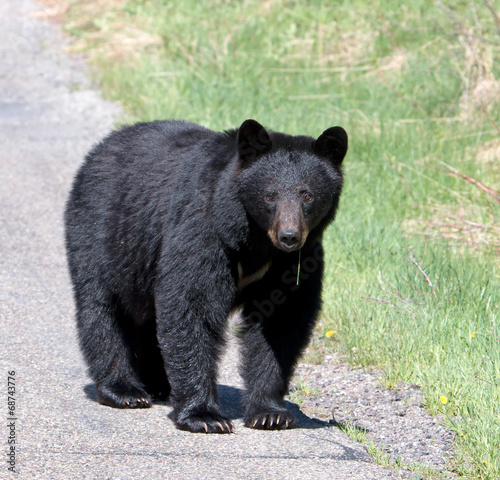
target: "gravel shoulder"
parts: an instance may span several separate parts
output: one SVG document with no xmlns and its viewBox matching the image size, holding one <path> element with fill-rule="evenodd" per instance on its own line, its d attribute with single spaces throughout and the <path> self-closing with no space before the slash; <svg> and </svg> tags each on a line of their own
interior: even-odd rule
<svg viewBox="0 0 500 480">
<path fill-rule="evenodd" d="M 420 465 L 441 473 L 443 478 L 452 479 L 457 477 L 447 471 L 446 467 L 448 460 L 453 459 L 453 447 L 454 433 L 443 427 L 443 418 L 431 416 L 423 407 L 424 397 L 419 386 L 400 383 L 391 388 L 381 387 L 381 373 L 353 368 L 344 362 L 339 354 L 325 356 L 322 365 L 300 364 L 294 379 L 295 388 L 300 392 L 300 385 L 306 385 L 312 394 L 302 397 L 301 409 L 309 416 L 333 423 L 337 422 L 343 425 L 350 424 L 366 433 L 366 439 L 385 452 L 391 461 L 409 465 Z"/>
</svg>

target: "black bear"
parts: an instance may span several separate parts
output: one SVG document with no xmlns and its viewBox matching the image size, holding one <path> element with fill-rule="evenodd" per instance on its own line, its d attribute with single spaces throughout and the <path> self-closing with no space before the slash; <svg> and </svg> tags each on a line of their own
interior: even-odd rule
<svg viewBox="0 0 500 480">
<path fill-rule="evenodd" d="M 234 425 L 220 413 L 217 395 L 217 364 L 224 344 L 230 313 L 240 308 L 241 374 L 246 387 L 243 396 L 245 426 L 262 429 L 283 429 L 296 427 L 296 418 L 285 408 L 284 399 L 295 364 L 311 336 L 321 302 L 323 266 L 322 233 L 335 217 L 343 184 L 341 165 L 348 148 L 347 134 L 341 126 L 327 129 L 317 139 L 268 131 L 254 120 L 247 120 L 237 129 L 218 133 L 185 121 L 160 121 L 141 123 L 113 132 L 89 152 L 75 179 L 65 211 L 66 246 L 76 305 L 79 340 L 100 403 L 119 408 L 149 408 L 153 398 L 170 399 L 177 428 L 194 432 L 231 433 Z"/>
</svg>

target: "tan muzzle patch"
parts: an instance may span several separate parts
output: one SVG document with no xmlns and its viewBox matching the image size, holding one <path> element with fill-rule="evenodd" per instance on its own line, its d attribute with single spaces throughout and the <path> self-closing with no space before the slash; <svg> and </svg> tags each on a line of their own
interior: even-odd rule
<svg viewBox="0 0 500 480">
<path fill-rule="evenodd" d="M 309 231 L 305 222 L 301 206 L 293 202 L 285 202 L 277 210 L 273 221 L 267 233 L 272 242 L 275 247 L 284 251 L 294 251 L 302 248 L 307 238 Z"/>
</svg>

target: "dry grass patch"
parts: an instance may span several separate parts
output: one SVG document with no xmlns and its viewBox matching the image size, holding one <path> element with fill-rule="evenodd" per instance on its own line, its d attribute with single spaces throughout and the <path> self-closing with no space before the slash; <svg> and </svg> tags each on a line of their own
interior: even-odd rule
<svg viewBox="0 0 500 480">
<path fill-rule="evenodd" d="M 90 43 L 93 46 L 91 56 L 105 60 L 130 61 L 140 56 L 144 49 L 161 46 L 163 45 L 163 40 L 159 35 L 151 34 L 123 21 L 116 21 L 106 27 L 110 27 L 90 33 L 86 37 L 75 42 L 70 47 L 70 52 L 78 53 L 87 51 Z M 67 25 L 71 28 L 71 23 Z"/>
<path fill-rule="evenodd" d="M 92 57 L 104 60 L 130 61 L 139 57 L 146 49 L 163 45 L 163 39 L 158 35 L 150 33 L 130 21 L 123 11 L 126 0 L 96 0 L 77 6 L 74 15 L 70 14 L 66 27 L 67 30 L 85 30 L 86 34 L 73 43 L 71 47 L 71 52 L 81 52 L 90 51 Z"/>
<path fill-rule="evenodd" d="M 331 41 L 324 41 L 323 38 L 336 38 L 336 34 L 322 32 L 330 26 L 323 25 L 318 28 L 318 42 L 320 46 L 319 50 L 320 54 L 319 61 L 321 65 L 331 64 L 335 65 L 354 66 L 366 62 L 366 59 L 373 53 L 375 41 L 379 33 L 363 25 L 359 25 L 356 29 L 341 34 L 338 43 L 334 43 Z"/>
<path fill-rule="evenodd" d="M 303 35 L 291 35 L 287 43 L 289 51 L 278 60 L 284 66 L 289 66 L 297 60 L 314 60 L 314 67 L 305 69 L 304 71 L 331 73 L 335 72 L 344 75 L 351 72 L 364 71 L 373 68 L 366 65 L 366 61 L 373 52 L 375 40 L 379 34 L 365 25 L 357 25 L 354 29 L 344 32 L 340 31 L 338 25 L 333 23 L 319 24 L 315 30 L 311 30 Z"/>
<path fill-rule="evenodd" d="M 394 54 L 389 56 L 378 59 L 377 66 L 366 74 L 367 77 L 382 76 L 387 73 L 392 75 L 399 74 L 408 69 L 408 53 L 402 50 L 398 50 L 394 52 Z"/>
<path fill-rule="evenodd" d="M 29 17 L 37 18 L 48 19 L 60 22 L 64 22 L 68 10 L 75 1 L 76 0 L 57 1 L 59 0 L 37 0 L 39 4 L 43 5 L 43 9 L 39 11 L 31 13 Z"/>
<path fill-rule="evenodd" d="M 476 156 L 476 160 L 483 164 L 492 164 L 492 168 L 497 171 L 500 169 L 500 140 L 493 140 L 482 145 L 477 151 Z"/>
<path fill-rule="evenodd" d="M 457 248 L 464 248 L 478 250 L 489 248 L 493 249 L 498 256 L 500 252 L 500 226 L 494 215 L 481 206 L 467 205 L 469 206 L 443 205 L 436 204 L 429 206 L 431 220 L 415 219 L 408 219 L 403 222 L 403 229 L 409 237 L 416 235 L 436 239 L 442 239 L 450 246 Z M 500 266 L 500 256 L 498 260 Z"/>
<path fill-rule="evenodd" d="M 458 35 L 458 40 L 462 50 L 462 60 L 461 65 L 457 64 L 457 70 L 462 80 L 463 92 L 459 102 L 461 117 L 465 120 L 476 120 L 482 117 L 481 113 L 490 113 L 497 108 L 500 100 L 500 84 L 496 79 L 493 73 L 494 53 L 494 48 L 480 26 L 464 30 Z"/>
<path fill-rule="evenodd" d="M 131 21 L 123 10 L 127 0 L 93 0 L 82 2 L 75 0 L 38 0 L 44 5 L 44 9 L 32 15 L 41 18 L 46 18 L 58 21 L 65 21 L 65 30 L 71 32 L 84 32 L 66 50 L 70 53 L 87 53 L 91 59 L 126 61 L 134 60 L 143 53 L 145 49 L 163 45 L 163 39 L 158 35 L 152 34 Z"/>
</svg>

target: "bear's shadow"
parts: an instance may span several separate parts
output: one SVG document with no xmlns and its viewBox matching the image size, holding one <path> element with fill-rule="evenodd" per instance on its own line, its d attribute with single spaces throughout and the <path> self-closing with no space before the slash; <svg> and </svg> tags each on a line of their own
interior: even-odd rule
<svg viewBox="0 0 500 480">
<path fill-rule="evenodd" d="M 244 414 L 241 401 L 241 390 L 236 387 L 218 384 L 218 391 L 219 399 L 221 410 L 224 415 L 231 419 L 242 419 Z M 329 427 L 331 425 L 326 422 L 309 417 L 302 412 L 296 404 L 286 401 L 286 407 L 297 417 L 297 428 L 308 429 L 313 429 Z M 94 384 L 88 384 L 83 388 L 87 398 L 97 403 L 97 397 Z M 169 401 L 154 401 L 154 405 L 169 405 Z M 173 412 L 169 412 L 168 417 L 173 421 Z"/>
</svg>

